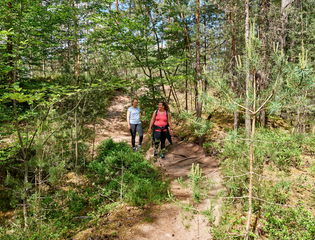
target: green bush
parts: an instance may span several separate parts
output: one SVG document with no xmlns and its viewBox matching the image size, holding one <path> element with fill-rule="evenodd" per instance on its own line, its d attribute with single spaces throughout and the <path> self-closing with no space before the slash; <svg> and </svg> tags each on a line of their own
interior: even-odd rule
<svg viewBox="0 0 315 240">
<path fill-rule="evenodd" d="M 254 169 L 253 182 L 253 213 L 258 215 L 261 211 L 261 220 L 263 223 L 265 235 L 270 239 L 315 239 L 315 221 L 309 211 L 298 205 L 296 208 L 288 208 L 263 202 L 257 199 L 262 199 L 271 203 L 282 204 L 286 204 L 291 197 L 294 186 L 293 182 L 284 178 L 290 174 L 293 167 L 302 165 L 301 157 L 303 153 L 311 155 L 313 154 L 315 147 L 313 136 L 306 134 L 291 134 L 285 131 L 262 129 L 258 128 L 255 136 L 254 145 L 254 154 L 253 165 Z M 222 146 L 216 146 L 220 154 L 222 170 L 224 177 L 224 184 L 227 190 L 226 196 L 241 198 L 236 200 L 232 198 L 227 199 L 224 204 L 224 208 L 228 208 L 228 205 L 235 201 L 239 203 L 237 211 L 248 212 L 248 199 L 242 197 L 248 195 L 250 143 L 246 145 L 245 136 L 239 133 L 235 134 L 231 132 L 227 139 L 223 142 Z M 215 228 L 215 236 L 221 236 L 222 229 L 229 229 L 228 232 L 238 231 L 241 223 L 231 221 L 233 214 L 226 210 L 226 221 L 221 221 L 219 226 Z M 273 169 L 273 174 L 268 175 L 270 169 Z M 279 179 L 283 179 L 276 182 L 274 178 Z M 262 177 L 264 174 L 266 178 Z"/>
<path fill-rule="evenodd" d="M 254 145 L 254 169 L 255 173 L 260 174 L 262 170 L 261 166 L 265 164 L 274 165 L 281 171 L 288 172 L 290 167 L 298 165 L 302 162 L 300 158 L 303 150 L 303 145 L 309 141 L 308 138 L 303 138 L 299 135 L 294 135 L 284 132 L 273 130 L 261 129 L 257 129 Z M 244 173 L 249 172 L 249 144 L 245 144 L 245 140 L 237 140 L 236 136 L 232 132 L 228 139 L 224 142 L 224 146 L 222 147 L 220 156 L 221 160 L 223 174 L 229 179 L 230 176 L 243 175 L 236 178 L 231 178 L 231 180 L 226 182 L 226 185 L 232 197 L 233 196 L 242 196 L 244 191 L 248 191 L 244 187 L 244 183 L 248 183 L 249 175 Z M 240 138 L 246 138 L 245 136 L 239 135 Z"/>
<path fill-rule="evenodd" d="M 315 239 L 315 220 L 310 212 L 306 210 L 302 206 L 295 208 L 285 208 L 273 205 L 269 205 L 264 208 L 263 215 L 266 221 L 263 221 L 264 227 L 264 231 L 268 232 L 269 238 L 267 239 L 281 239 L 285 240 L 294 239 L 301 239 L 310 240 Z"/>
<path fill-rule="evenodd" d="M 163 201 L 167 196 L 167 190 L 169 187 L 169 183 L 162 180 L 160 172 L 156 170 L 152 164 L 145 160 L 143 156 L 139 152 L 134 153 L 130 147 L 124 142 L 115 143 L 111 138 L 102 143 L 98 149 L 98 155 L 97 159 L 89 164 L 88 167 L 90 171 L 95 173 L 97 179 L 96 183 L 102 185 L 103 190 L 102 194 L 113 199 L 118 199 L 120 196 L 120 191 L 123 191 L 122 197 L 129 203 L 133 205 L 142 205 L 150 203 L 158 203 Z"/>
</svg>

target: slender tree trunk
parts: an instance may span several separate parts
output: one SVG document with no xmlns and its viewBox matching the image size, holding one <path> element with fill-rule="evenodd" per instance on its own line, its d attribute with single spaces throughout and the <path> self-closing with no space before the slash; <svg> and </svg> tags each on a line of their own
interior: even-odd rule
<svg viewBox="0 0 315 240">
<path fill-rule="evenodd" d="M 287 29 L 288 15 L 288 14 L 284 9 L 281 14 L 281 28 L 280 43 L 281 51 L 282 49 L 285 53 L 286 43 Z"/>
<path fill-rule="evenodd" d="M 75 19 L 74 23 L 75 29 L 75 38 L 76 44 L 75 51 L 76 49 L 75 56 L 75 72 L 76 86 L 79 86 L 80 65 L 80 50 L 78 32 L 78 20 L 77 13 L 75 13 Z M 78 113 L 77 106 L 75 109 L 74 124 L 75 130 L 74 134 L 75 142 L 75 159 L 76 179 L 76 183 L 78 179 L 78 124 L 79 126 L 77 117 Z M 78 102 L 77 95 L 76 96 L 76 103 Z M 76 9 L 78 9 L 78 5 L 76 5 Z"/>
<path fill-rule="evenodd" d="M 204 44 L 204 66 L 206 70 L 207 67 L 207 38 L 205 33 Z M 204 81 L 204 90 L 207 91 L 208 83 L 207 77 Z M 206 28 L 206 15 L 204 18 L 204 25 Z"/>
<path fill-rule="evenodd" d="M 94 127 L 93 138 L 92 153 L 92 163 L 94 159 L 95 144 L 96 132 L 96 117 L 94 120 Z"/>
<path fill-rule="evenodd" d="M 87 79 L 88 74 L 88 70 L 87 72 L 88 68 L 88 45 L 86 41 L 85 46 L 86 44 L 85 49 L 85 68 L 84 66 L 85 70 L 85 76 Z M 86 32 L 85 30 L 86 35 L 86 39 L 87 39 L 88 31 L 88 25 L 89 23 L 87 18 L 86 20 Z M 86 4 L 86 14 L 88 15 L 89 0 Z"/>
<path fill-rule="evenodd" d="M 261 96 L 263 90 L 267 87 L 267 79 L 268 75 L 267 71 L 268 57 L 269 56 L 268 49 L 268 37 L 269 23 L 268 14 L 270 2 L 270 0 L 261 0 L 260 4 L 261 6 L 261 11 L 263 19 L 262 19 L 260 35 L 262 39 L 263 45 L 262 43 L 263 56 L 263 60 L 261 74 L 260 81 L 258 84 L 258 89 L 260 90 L 260 94 Z M 265 127 L 266 125 L 266 114 L 265 110 L 262 110 L 259 115 L 259 118 L 260 126 Z"/>
<path fill-rule="evenodd" d="M 193 96 L 192 91 L 190 91 L 190 101 L 191 99 L 190 103 L 191 107 L 191 112 L 193 108 L 193 98 L 192 94 Z"/>
<path fill-rule="evenodd" d="M 119 6 L 119 2 L 120 1 L 116 0 L 116 23 L 118 26 L 118 18 Z"/>
<path fill-rule="evenodd" d="M 75 71 L 76 81 L 76 85 L 78 85 L 80 73 L 80 47 L 79 43 L 78 28 L 78 19 L 76 15 L 75 17 L 75 30 L 76 34 L 75 32 L 76 44 L 76 56 Z"/>
<path fill-rule="evenodd" d="M 122 180 L 121 178 L 121 182 L 120 195 L 120 203 L 122 203 L 123 199 L 123 182 L 124 178 L 123 180 L 124 174 L 124 170 L 123 159 L 121 155 L 122 166 L 121 173 Z"/>
<path fill-rule="evenodd" d="M 70 47 L 71 49 L 70 44 L 71 46 L 70 39 L 70 25 L 68 22 L 68 33 L 67 48 L 67 64 L 71 65 L 70 64 Z"/>
<path fill-rule="evenodd" d="M 23 190 L 24 194 L 23 201 L 23 209 L 24 225 L 24 229 L 27 229 L 28 227 L 27 204 L 28 194 L 28 163 L 27 154 L 28 156 L 27 150 L 28 150 L 25 146 L 22 137 L 21 130 L 19 124 L 18 116 L 17 103 L 16 99 L 13 99 L 14 114 L 15 120 L 15 125 L 18 137 L 19 142 L 21 147 L 21 151 L 24 164 L 24 183 Z M 22 16 L 23 9 L 23 5 L 21 2 L 21 9 L 19 21 L 18 39 L 16 47 L 16 50 L 14 64 L 13 78 L 12 79 L 14 84 L 17 80 L 18 64 L 20 45 L 21 28 Z"/>
<path fill-rule="evenodd" d="M 25 197 L 23 199 L 23 210 L 24 224 L 24 228 L 26 229 L 28 228 L 28 224 L 27 207 L 27 202 L 28 196 L 27 198 L 28 190 L 28 162 L 25 155 L 24 166 L 24 191 Z"/>
<path fill-rule="evenodd" d="M 199 95 L 198 88 L 198 82 L 195 78 L 194 83 L 195 92 L 195 96 L 194 101 L 195 99 L 194 104 L 194 106 L 197 113 L 197 117 L 198 115 L 198 104 L 197 106 L 198 99 L 197 101 L 198 97 L 198 93 Z"/>
<path fill-rule="evenodd" d="M 200 0 L 196 0 L 196 14 L 195 18 L 196 28 L 196 69 L 197 79 L 199 86 L 198 88 L 201 95 L 202 89 L 202 80 L 201 75 L 200 56 L 200 14 Z M 197 103 L 197 117 L 199 118 L 201 117 L 202 109 L 202 103 L 203 102 L 199 101 Z M 198 96 L 199 95 L 195 96 L 198 97 Z"/>
<path fill-rule="evenodd" d="M 33 55 L 31 50 L 30 57 L 29 65 L 30 71 L 30 75 L 32 79 L 34 76 L 33 67 L 32 63 Z"/>
<path fill-rule="evenodd" d="M 237 92 L 237 89 L 236 82 L 233 69 L 234 69 L 234 64 L 236 53 L 236 48 L 235 29 L 234 21 L 231 10 L 229 14 L 229 15 L 231 27 L 232 39 L 231 53 L 230 60 L 229 68 L 229 72 L 231 83 L 231 87 L 234 92 Z M 236 110 L 234 113 L 234 131 L 237 132 L 238 126 L 238 113 Z"/>
<path fill-rule="evenodd" d="M 46 70 L 45 59 L 43 59 L 42 68 L 43 74 L 43 78 L 46 78 Z"/>
<path fill-rule="evenodd" d="M 13 81 L 13 59 L 14 61 L 12 54 L 13 56 L 13 50 L 12 35 L 8 35 L 7 44 L 7 52 L 8 54 L 7 63 L 10 69 L 8 73 L 9 83 L 12 83 Z M 9 12 L 8 22 L 9 26 L 8 27 L 8 31 L 12 26 L 12 21 L 11 16 L 13 5 L 12 7 L 12 2 L 8 2 L 8 6 Z"/>
<path fill-rule="evenodd" d="M 248 198 L 249 208 L 248 217 L 245 232 L 245 238 L 243 239 L 248 240 L 249 238 L 249 233 L 251 220 L 252 212 L 252 198 L 253 182 L 253 178 L 254 170 L 253 166 L 254 156 L 254 146 L 255 128 L 256 114 L 253 114 L 252 117 L 252 123 L 250 149 L 250 153 L 249 172 L 250 176 L 249 189 L 249 194 Z M 256 81 L 254 78 L 254 85 L 253 87 L 254 91 L 254 95 L 253 112 L 257 111 L 256 110 Z"/>
<path fill-rule="evenodd" d="M 39 187 L 38 192 L 38 231 L 40 235 L 41 229 L 41 193 L 42 175 L 41 177 L 42 168 L 43 167 L 39 166 L 39 170 L 38 183 L 38 189 Z"/>
<path fill-rule="evenodd" d="M 248 198 L 249 204 L 248 209 L 249 207 L 248 217 L 246 227 L 246 231 L 245 238 L 243 239 L 248 240 L 249 238 L 249 233 L 251 220 L 252 212 L 252 202 L 253 178 L 253 169 L 254 151 L 254 143 L 255 125 L 255 121 L 256 117 L 254 114 L 252 117 L 252 129 L 251 134 L 250 153 L 250 175 L 249 190 L 249 194 Z M 255 109 L 254 110 L 255 112 Z"/>
<path fill-rule="evenodd" d="M 151 91 L 153 95 L 153 106 L 155 107 L 157 103 L 156 102 L 156 97 L 154 92 L 155 92 L 154 82 L 152 80 L 152 69 L 150 68 L 148 68 L 149 70 L 150 86 L 151 84 Z"/>
<path fill-rule="evenodd" d="M 250 80 L 250 73 L 249 66 L 247 66 L 246 75 L 246 82 L 245 80 L 246 88 L 246 103 L 245 122 L 245 131 L 246 135 L 249 139 L 250 136 L 251 128 L 251 122 L 249 108 L 249 98 Z M 249 41 L 250 24 L 249 21 L 249 0 L 245 0 L 245 36 L 247 45 L 248 47 Z"/>
<path fill-rule="evenodd" d="M 186 69 L 186 73 L 185 86 L 185 108 L 187 112 L 188 110 L 188 75 L 187 77 L 188 73 L 188 61 L 186 58 L 186 67 L 185 65 Z"/>
</svg>

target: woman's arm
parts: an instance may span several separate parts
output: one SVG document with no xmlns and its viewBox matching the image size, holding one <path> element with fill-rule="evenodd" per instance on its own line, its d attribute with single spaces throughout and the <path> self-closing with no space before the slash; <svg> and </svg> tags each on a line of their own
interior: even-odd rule
<svg viewBox="0 0 315 240">
<path fill-rule="evenodd" d="M 170 131 L 171 135 L 174 133 L 173 132 L 171 120 L 171 116 L 169 112 L 168 113 L 168 124 L 170 128 L 171 133 Z"/>
<path fill-rule="evenodd" d="M 148 131 L 150 134 L 152 126 L 155 120 L 155 110 L 152 115 L 151 121 L 149 127 Z"/>
<path fill-rule="evenodd" d="M 127 119 L 128 129 L 132 128 L 130 126 L 130 112 L 131 111 L 127 110 Z"/>
</svg>

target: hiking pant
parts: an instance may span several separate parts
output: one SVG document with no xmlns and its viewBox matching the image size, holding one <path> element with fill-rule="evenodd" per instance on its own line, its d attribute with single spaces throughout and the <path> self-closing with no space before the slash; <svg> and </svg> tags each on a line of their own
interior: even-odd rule
<svg viewBox="0 0 315 240">
<path fill-rule="evenodd" d="M 136 133 L 137 130 L 139 137 L 139 141 L 138 145 L 142 145 L 141 144 L 143 140 L 143 131 L 141 123 L 139 124 L 131 124 L 130 122 L 130 127 L 131 137 L 132 147 L 135 147 L 135 143 Z"/>
<path fill-rule="evenodd" d="M 161 143 L 161 150 L 163 151 L 165 148 L 166 135 L 166 131 L 164 132 L 154 131 L 154 135 L 155 149 L 157 152 L 159 145 L 160 141 Z"/>
</svg>

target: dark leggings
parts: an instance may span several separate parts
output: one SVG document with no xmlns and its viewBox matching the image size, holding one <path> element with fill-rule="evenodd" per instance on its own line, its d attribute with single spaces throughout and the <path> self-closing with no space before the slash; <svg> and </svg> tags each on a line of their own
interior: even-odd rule
<svg viewBox="0 0 315 240">
<path fill-rule="evenodd" d="M 130 124 L 130 130 L 132 138 L 131 141 L 132 139 L 132 146 L 135 147 L 135 145 L 136 131 L 137 131 L 139 135 L 139 144 L 137 145 L 141 145 L 143 138 L 143 132 L 142 125 L 140 124 Z"/>
<path fill-rule="evenodd" d="M 162 132 L 154 131 L 154 135 L 155 149 L 157 152 L 159 145 L 160 141 L 161 143 L 161 150 L 163 151 L 165 149 L 166 133 L 167 132 Z"/>
</svg>

